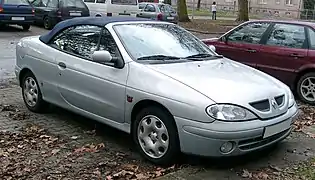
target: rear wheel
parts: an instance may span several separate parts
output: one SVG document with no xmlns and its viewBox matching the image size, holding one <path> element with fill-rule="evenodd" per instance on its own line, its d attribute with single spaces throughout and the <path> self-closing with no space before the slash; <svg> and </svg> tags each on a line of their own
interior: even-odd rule
<svg viewBox="0 0 315 180">
<path fill-rule="evenodd" d="M 300 78 L 297 84 L 297 86 L 296 91 L 301 101 L 302 101 L 309 104 L 315 105 L 315 73 L 313 72 L 309 73 L 307 73 Z"/>
<path fill-rule="evenodd" d="M 45 16 L 44 19 L 44 28 L 49 30 L 52 29 L 52 23 L 49 17 L 47 16 Z"/>
<path fill-rule="evenodd" d="M 29 72 L 27 73 L 26 73 L 22 80 L 22 94 L 25 104 L 30 111 L 38 113 L 44 113 L 48 106 L 48 103 L 43 100 L 41 91 L 40 90 L 38 83 L 33 73 Z"/>
<path fill-rule="evenodd" d="M 24 31 L 28 31 L 30 29 L 30 25 L 22 25 Z"/>
<path fill-rule="evenodd" d="M 177 129 L 172 116 L 166 111 L 158 107 L 152 106 L 143 109 L 139 112 L 133 125 L 132 134 L 135 142 L 139 150 L 144 157 L 150 161 L 156 164 L 163 165 L 169 165 L 175 162 L 178 155 L 179 149 L 179 143 Z"/>
</svg>

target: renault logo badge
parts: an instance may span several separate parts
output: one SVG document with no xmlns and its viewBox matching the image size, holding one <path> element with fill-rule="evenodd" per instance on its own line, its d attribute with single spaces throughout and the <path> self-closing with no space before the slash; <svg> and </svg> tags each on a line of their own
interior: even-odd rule
<svg viewBox="0 0 315 180">
<path fill-rule="evenodd" d="M 277 102 L 273 99 L 272 98 L 271 103 L 272 107 L 275 109 L 279 108 L 278 107 Z"/>
</svg>

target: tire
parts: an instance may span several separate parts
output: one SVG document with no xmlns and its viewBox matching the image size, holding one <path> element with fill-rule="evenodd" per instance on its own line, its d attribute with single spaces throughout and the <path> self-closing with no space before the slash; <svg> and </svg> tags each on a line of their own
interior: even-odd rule
<svg viewBox="0 0 315 180">
<path fill-rule="evenodd" d="M 29 72 L 25 74 L 25 75 L 22 79 L 22 83 L 21 81 L 22 87 L 22 94 L 24 102 L 27 108 L 31 111 L 37 113 L 42 113 L 46 112 L 47 109 L 49 104 L 43 100 L 41 91 L 37 81 L 33 73 Z M 36 98 L 36 102 L 35 100 Z"/>
<path fill-rule="evenodd" d="M 172 163 L 176 162 L 179 152 L 179 145 L 178 132 L 173 117 L 167 112 L 161 108 L 153 106 L 142 109 L 137 115 L 135 121 L 132 128 L 132 133 L 133 139 L 138 149 L 142 156 L 143 156 L 148 160 L 155 164 L 162 165 L 172 165 Z M 164 147 L 161 145 L 156 149 L 162 154 L 155 155 L 152 153 L 152 149 L 145 151 L 145 141 L 148 143 L 153 143 L 153 145 L 159 143 L 166 145 Z M 143 132 L 145 140 L 141 140 L 140 132 Z M 145 124 L 149 126 L 147 126 L 146 131 L 141 124 Z"/>
<path fill-rule="evenodd" d="M 300 77 L 300 78 L 297 84 L 296 91 L 297 94 L 301 101 L 302 101 L 305 103 L 312 104 L 310 105 L 315 105 L 315 72 L 309 72 L 311 73 L 307 73 Z M 312 93 L 308 95 L 307 96 L 307 92 Z M 312 97 L 312 94 L 314 94 L 314 97 Z M 309 81 L 310 80 L 312 81 Z M 310 83 L 311 82 L 313 83 Z"/>
<path fill-rule="evenodd" d="M 22 25 L 24 31 L 28 31 L 30 29 L 30 25 Z"/>
<path fill-rule="evenodd" d="M 50 30 L 52 29 L 52 23 L 49 17 L 47 16 L 45 16 L 43 20 L 44 22 L 44 28 Z"/>
</svg>

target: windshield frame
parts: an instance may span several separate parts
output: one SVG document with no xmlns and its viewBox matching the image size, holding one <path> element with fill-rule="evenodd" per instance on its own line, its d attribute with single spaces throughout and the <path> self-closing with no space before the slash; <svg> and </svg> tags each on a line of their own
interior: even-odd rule
<svg viewBox="0 0 315 180">
<path fill-rule="evenodd" d="M 161 22 L 143 21 L 134 21 L 136 22 L 120 23 L 115 23 L 111 26 L 113 30 L 117 36 L 123 47 L 133 62 L 134 61 L 142 64 L 145 62 L 142 60 L 137 60 L 137 58 L 133 56 L 129 49 L 128 50 L 127 46 L 124 41 L 116 27 L 118 26 L 125 25 L 129 25 L 146 24 L 159 24 L 163 25 L 164 24 L 168 25 L 172 25 L 176 26 L 192 36 L 199 42 L 201 46 L 209 51 L 209 54 L 211 54 L 214 56 L 218 55 L 217 53 L 213 51 L 204 43 L 197 37 L 193 34 L 184 28 L 180 26 L 171 23 L 165 22 Z M 183 62 L 181 61 L 183 60 L 179 61 L 177 62 Z M 165 64 L 167 64 L 166 62 Z"/>
</svg>

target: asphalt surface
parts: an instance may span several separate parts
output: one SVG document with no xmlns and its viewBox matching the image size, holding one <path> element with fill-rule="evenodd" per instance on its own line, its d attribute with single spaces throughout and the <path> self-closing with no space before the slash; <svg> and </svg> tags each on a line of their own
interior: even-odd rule
<svg viewBox="0 0 315 180">
<path fill-rule="evenodd" d="M 6 79 L 9 78 L 14 78 L 14 74 L 15 56 L 16 58 L 15 51 L 15 47 L 19 40 L 24 37 L 40 35 L 45 33 L 49 31 L 47 30 L 46 30 L 42 27 L 34 26 L 33 25 L 29 31 L 23 31 L 21 27 L 17 26 L 6 26 L 8 27 L 0 28 L 0 80 Z M 194 33 L 197 37 L 202 38 L 206 38 L 213 37 L 213 36 L 205 34 Z"/>
<path fill-rule="evenodd" d="M 15 46 L 16 44 L 21 38 L 29 36 L 39 35 L 44 33 L 48 31 L 40 27 L 32 26 L 30 30 L 28 31 L 23 31 L 21 27 L 17 26 L 5 26 L 7 27 L 0 28 L 0 80 L 3 79 L 15 77 L 14 76 L 15 54 Z"/>
</svg>

